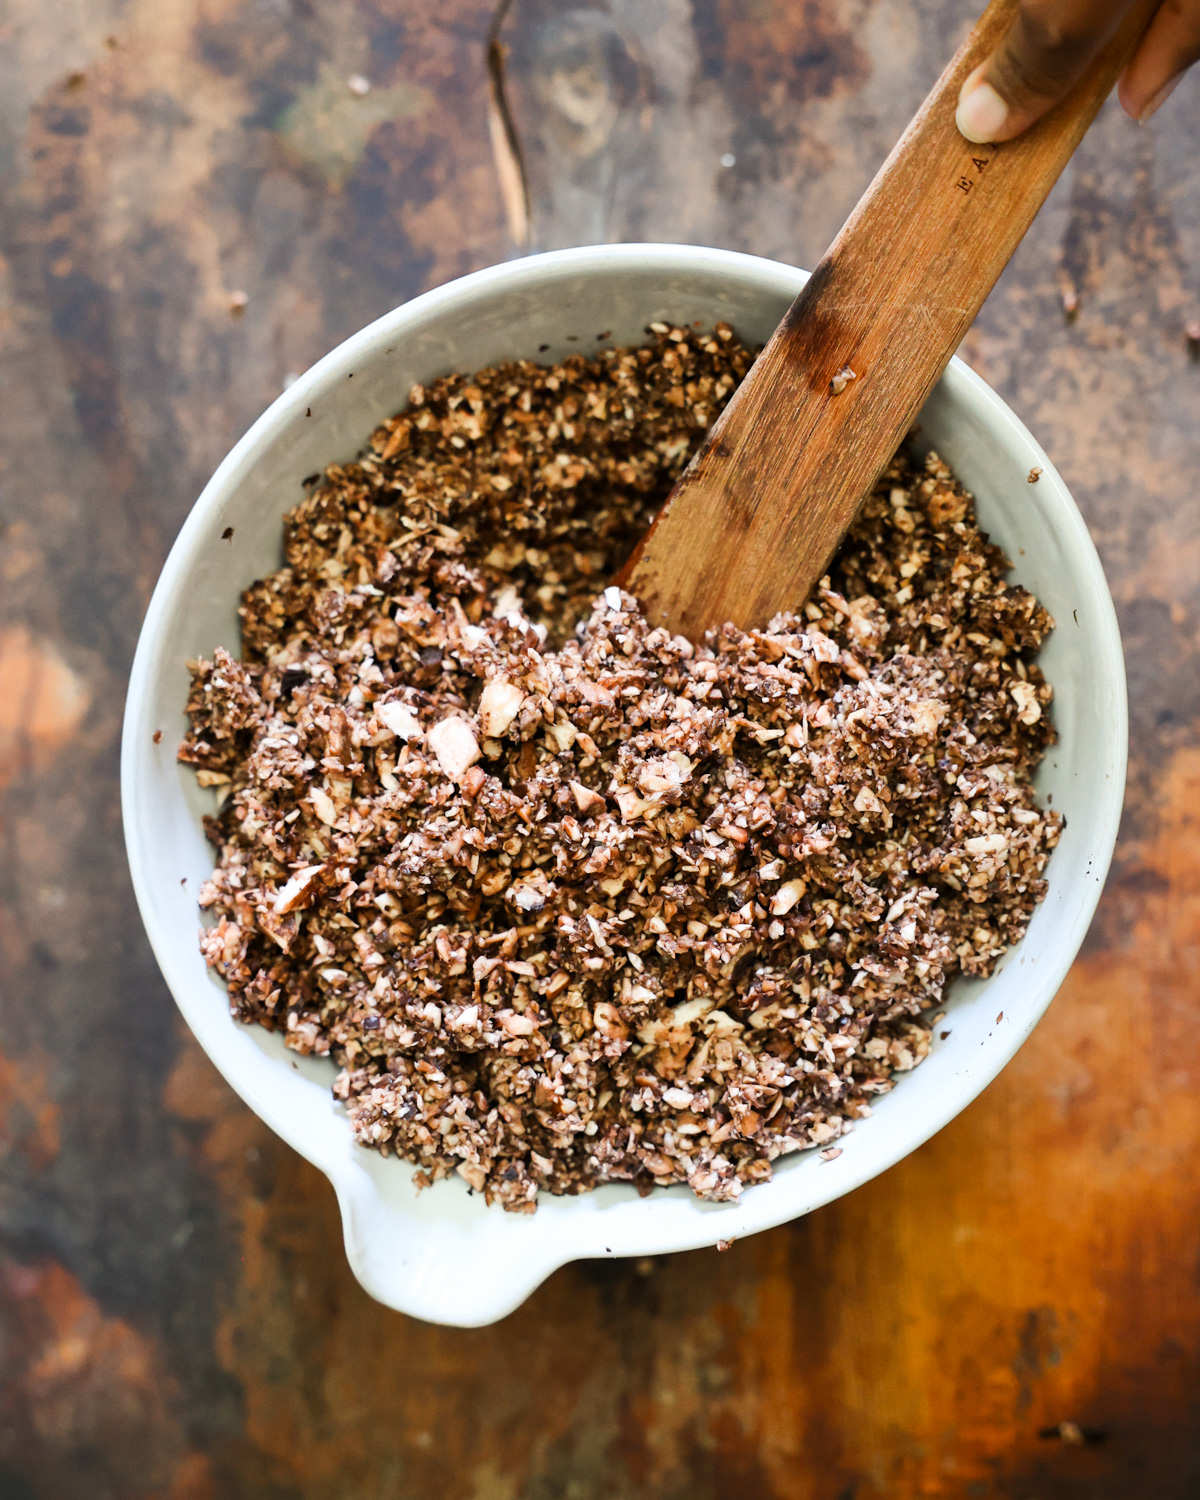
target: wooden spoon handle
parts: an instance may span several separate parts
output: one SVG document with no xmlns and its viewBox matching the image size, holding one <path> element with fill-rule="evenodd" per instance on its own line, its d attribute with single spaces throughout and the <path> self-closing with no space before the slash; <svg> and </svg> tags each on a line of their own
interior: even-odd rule
<svg viewBox="0 0 1200 1500">
<path fill-rule="evenodd" d="M 644 602 L 649 620 L 695 639 L 727 619 L 743 627 L 763 626 L 777 610 L 798 609 L 825 570 L 864 497 L 898 446 L 1130 56 L 1158 0 L 1138 0 L 1116 34 L 1068 98 L 1021 138 L 998 146 L 971 146 L 954 127 L 962 80 L 994 49 L 1017 11 L 1016 0 L 994 0 L 935 86 L 705 441 L 622 574 L 620 582 Z"/>
</svg>

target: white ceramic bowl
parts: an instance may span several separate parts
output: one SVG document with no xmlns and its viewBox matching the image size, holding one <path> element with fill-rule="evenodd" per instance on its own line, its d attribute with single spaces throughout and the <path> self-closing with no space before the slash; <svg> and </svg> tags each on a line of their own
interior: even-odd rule
<svg viewBox="0 0 1200 1500">
<path fill-rule="evenodd" d="M 669 245 L 618 245 L 551 253 L 484 270 L 431 292 L 382 317 L 321 360 L 270 407 L 225 459 L 199 499 L 170 553 L 146 616 L 132 673 L 124 728 L 122 786 L 128 852 L 140 908 L 161 969 L 191 1029 L 225 1078 L 272 1128 L 332 1180 L 341 1206 L 348 1259 L 363 1286 L 382 1303 L 427 1320 L 470 1326 L 494 1321 L 515 1307 L 555 1268 L 575 1258 L 653 1254 L 707 1246 L 791 1220 L 852 1190 L 910 1153 L 972 1101 L 1015 1053 L 1055 995 L 1086 933 L 1109 865 L 1123 795 L 1127 731 L 1124 671 L 1116 620 L 1097 554 L 1072 498 L 1043 451 L 1004 403 L 965 365 L 955 359 L 922 414 L 922 440 L 936 447 L 976 496 L 982 523 L 1014 561 L 1014 575 L 1037 594 L 1059 623 L 1040 659 L 1055 690 L 1059 739 L 1042 766 L 1037 785 L 1067 817 L 1067 829 L 1049 865 L 1049 892 L 1024 938 L 987 982 L 961 982 L 953 988 L 951 1035 L 844 1140 L 844 1154 L 828 1164 L 811 1151 L 779 1162 L 772 1182 L 749 1188 L 735 1206 L 702 1203 L 680 1186 L 641 1198 L 626 1184 L 574 1198 L 543 1198 L 533 1217 L 491 1210 L 456 1177 L 418 1195 L 409 1165 L 359 1148 L 330 1090 L 334 1065 L 286 1052 L 279 1036 L 232 1022 L 222 985 L 208 973 L 198 951 L 196 892 L 214 863 L 200 821 L 212 798 L 174 757 L 185 727 L 186 660 L 238 642 L 236 606 L 243 587 L 280 564 L 280 516 L 300 498 L 303 477 L 356 453 L 376 424 L 401 406 L 412 383 L 514 356 L 549 359 L 594 350 L 601 330 L 616 343 L 639 340 L 651 319 L 729 321 L 747 341 L 764 341 L 806 278 L 796 268 L 731 252 Z"/>
</svg>

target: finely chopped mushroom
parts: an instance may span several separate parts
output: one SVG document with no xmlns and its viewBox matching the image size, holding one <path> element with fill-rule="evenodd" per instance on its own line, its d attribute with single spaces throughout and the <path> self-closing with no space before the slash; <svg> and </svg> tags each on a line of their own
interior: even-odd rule
<svg viewBox="0 0 1200 1500">
<path fill-rule="evenodd" d="M 331 1056 L 342 1066 L 335 1087 L 360 1142 L 418 1163 L 421 1183 L 455 1172 L 506 1209 L 532 1211 L 540 1189 L 571 1194 L 607 1181 L 688 1185 L 704 1199 L 733 1200 L 786 1153 L 833 1142 L 929 1050 L 931 1014 L 955 974 L 985 975 L 1025 930 L 1061 820 L 1037 805 L 1029 779 L 1051 738 L 1050 691 L 1033 660 L 1052 621 L 976 527 L 970 498 L 939 459 L 896 456 L 811 603 L 752 632 L 723 628 L 698 645 L 649 626 L 633 598 L 606 583 L 752 361 L 726 326 L 711 332 L 652 325 L 652 343 L 546 368 L 522 361 L 420 387 L 355 462 L 330 467 L 285 521 L 285 566 L 243 596 L 243 661 L 222 650 L 192 666 L 191 731 L 180 753 L 226 800 L 207 826 L 219 859 L 200 897 L 212 920 L 200 939 L 239 1019 L 282 1030 L 293 1050 Z"/>
</svg>

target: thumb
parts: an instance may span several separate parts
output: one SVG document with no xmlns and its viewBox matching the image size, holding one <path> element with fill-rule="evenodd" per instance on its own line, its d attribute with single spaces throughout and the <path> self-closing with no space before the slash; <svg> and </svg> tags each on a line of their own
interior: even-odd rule
<svg viewBox="0 0 1200 1500">
<path fill-rule="evenodd" d="M 1113 35 L 1131 0 L 1022 0 L 1014 22 L 997 50 L 964 80 L 955 120 L 961 134 L 974 143 L 996 143 L 1014 138 L 1034 123 L 1067 94 L 1097 53 Z"/>
</svg>

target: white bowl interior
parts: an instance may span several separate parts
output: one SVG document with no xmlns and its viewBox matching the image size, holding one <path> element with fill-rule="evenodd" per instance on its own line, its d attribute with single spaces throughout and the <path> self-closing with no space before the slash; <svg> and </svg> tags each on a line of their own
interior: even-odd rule
<svg viewBox="0 0 1200 1500">
<path fill-rule="evenodd" d="M 955 985 L 949 1037 L 842 1142 L 843 1156 L 827 1164 L 810 1152 L 782 1160 L 772 1182 L 748 1189 L 737 1205 L 705 1205 L 681 1187 L 640 1198 L 629 1186 L 610 1186 L 573 1200 L 543 1198 L 536 1216 L 514 1216 L 487 1207 L 456 1178 L 418 1195 L 410 1166 L 359 1148 L 329 1091 L 333 1064 L 294 1057 L 277 1036 L 232 1022 L 223 988 L 207 971 L 198 951 L 196 893 L 214 863 L 199 820 L 213 800 L 174 757 L 185 728 L 186 660 L 238 642 L 237 601 L 244 586 L 280 564 L 280 516 L 299 499 L 304 477 L 357 452 L 376 423 L 402 406 L 411 383 L 517 356 L 546 359 L 595 350 L 602 331 L 615 343 L 639 341 L 651 319 L 729 321 L 748 342 L 764 341 L 806 277 L 799 269 L 729 252 L 670 246 L 613 246 L 535 257 L 465 278 L 390 313 L 327 356 L 276 401 L 222 464 L 192 512 L 166 564 L 145 621 L 128 695 L 122 772 L 127 841 L 138 899 L 160 966 L 192 1030 L 225 1077 L 263 1120 L 332 1179 L 340 1200 L 350 1263 L 368 1292 L 394 1308 L 434 1321 L 466 1325 L 490 1322 L 516 1306 L 553 1268 L 577 1257 L 658 1253 L 707 1245 L 788 1221 L 849 1191 L 912 1151 L 971 1101 L 1011 1057 L 1054 996 L 1086 932 L 1109 864 L 1123 792 L 1126 742 L 1125 684 L 1116 620 L 1098 558 L 1076 507 L 1045 454 L 1003 402 L 965 366 L 955 360 L 923 411 L 920 442 L 937 448 L 975 495 L 983 524 L 1014 562 L 1014 575 L 1040 598 L 1059 623 L 1040 659 L 1055 690 L 1058 739 L 1038 775 L 1039 791 L 1067 816 L 1067 830 L 1049 866 L 1049 892 L 1024 938 L 989 981 Z"/>
</svg>

